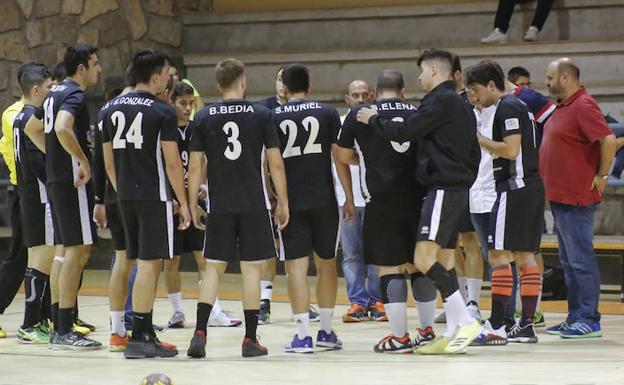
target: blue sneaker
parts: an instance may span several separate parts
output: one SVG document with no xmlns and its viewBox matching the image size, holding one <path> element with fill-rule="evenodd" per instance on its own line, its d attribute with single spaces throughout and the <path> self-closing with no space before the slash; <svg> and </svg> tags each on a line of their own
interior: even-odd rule
<svg viewBox="0 0 624 385">
<path fill-rule="evenodd" d="M 297 334 L 295 334 L 290 344 L 285 346 L 284 351 L 290 353 L 312 353 L 314 352 L 312 336 L 308 336 L 302 339 L 299 338 Z"/>
<path fill-rule="evenodd" d="M 602 337 L 602 333 L 601 328 L 599 322 L 595 322 L 591 325 L 583 322 L 575 322 L 567 328 L 565 330 L 561 330 L 559 335 L 563 338 L 575 339 L 588 338 L 597 338 Z"/>
<path fill-rule="evenodd" d="M 332 350 L 338 350 L 342 349 L 342 342 L 338 339 L 337 334 L 332 330 L 330 334 L 323 330 L 319 330 L 317 337 L 316 347 L 321 347 L 326 348 Z"/>
<path fill-rule="evenodd" d="M 546 332 L 551 335 L 560 335 L 561 332 L 569 327 L 568 323 L 564 321 L 559 324 L 546 328 Z"/>
</svg>

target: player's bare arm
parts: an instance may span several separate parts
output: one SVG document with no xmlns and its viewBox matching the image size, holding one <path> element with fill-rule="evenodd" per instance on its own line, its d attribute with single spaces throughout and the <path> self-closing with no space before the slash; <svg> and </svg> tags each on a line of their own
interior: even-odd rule
<svg viewBox="0 0 624 385">
<path fill-rule="evenodd" d="M 357 159 L 357 156 L 354 150 L 341 147 L 333 143 L 332 148 L 332 153 L 334 158 L 335 166 L 338 178 L 339 179 L 345 193 L 345 202 L 343 206 L 343 214 L 345 223 L 351 223 L 355 216 L 355 208 L 351 176 L 349 165 L 350 165 L 354 157 Z"/>
<path fill-rule="evenodd" d="M 56 118 L 54 128 L 58 138 L 59 142 L 65 150 L 68 153 L 79 162 L 79 169 L 78 178 L 74 183 L 76 187 L 82 186 L 86 185 L 91 178 L 91 172 L 89 160 L 83 151 L 73 130 L 75 120 L 72 114 L 64 110 L 60 110 Z"/>
<path fill-rule="evenodd" d="M 521 144 L 521 134 L 514 135 L 510 135 L 505 137 L 503 142 L 494 141 L 484 136 L 479 133 L 477 133 L 478 140 L 481 147 L 482 147 L 494 155 L 507 159 L 512 160 L 516 159 L 519 153 Z"/>
<path fill-rule="evenodd" d="M 26 124 L 24 131 L 29 138 L 37 147 L 41 151 L 45 154 L 45 140 L 44 125 L 42 120 L 38 119 L 33 115 L 32 115 Z"/>
<path fill-rule="evenodd" d="M 198 151 L 191 151 L 190 155 L 188 173 L 188 185 L 189 203 L 193 224 L 198 229 L 205 230 L 205 226 L 202 222 L 202 219 L 207 215 L 204 211 L 198 204 L 198 199 L 200 192 L 200 186 L 202 182 L 207 174 L 207 163 L 205 160 L 204 152 Z"/>
<path fill-rule="evenodd" d="M 189 209 L 184 180 L 184 173 L 185 173 L 179 153 L 177 142 L 169 141 L 163 141 L 161 145 L 166 165 L 166 173 L 180 205 L 180 222 L 179 229 L 183 230 L 189 227 L 191 220 L 191 215 Z"/>
<path fill-rule="evenodd" d="M 278 229 L 282 229 L 287 226 L 289 219 L 289 213 L 286 176 L 284 163 L 279 148 L 275 147 L 266 150 L 267 157 L 270 174 L 277 194 L 278 200 L 275 212 L 275 216 L 278 222 Z"/>
</svg>

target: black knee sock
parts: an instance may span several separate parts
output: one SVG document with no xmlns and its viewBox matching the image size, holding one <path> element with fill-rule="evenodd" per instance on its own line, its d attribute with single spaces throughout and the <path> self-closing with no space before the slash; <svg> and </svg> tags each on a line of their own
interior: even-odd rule
<svg viewBox="0 0 624 385">
<path fill-rule="evenodd" d="M 259 309 L 253 309 L 249 310 L 245 309 L 244 311 L 245 323 L 245 338 L 248 338 L 255 342 L 257 341 L 257 336 L 256 334 L 257 330 L 259 313 Z"/>
<path fill-rule="evenodd" d="M 49 279 L 46 282 L 41 307 L 41 319 L 40 321 L 44 323 L 52 321 L 51 293 L 50 290 L 50 284 Z"/>
<path fill-rule="evenodd" d="M 139 313 L 135 311 L 133 321 L 133 329 L 132 338 L 135 340 L 143 340 L 145 334 L 149 334 L 152 328 L 151 325 L 151 320 L 150 313 Z"/>
<path fill-rule="evenodd" d="M 25 304 L 24 321 L 21 328 L 29 328 L 39 323 L 41 316 L 41 307 L 48 275 L 45 274 L 33 268 L 27 268 L 24 279 L 25 295 Z"/>
<path fill-rule="evenodd" d="M 417 272 L 410 275 L 412 289 L 412 293 L 414 298 L 417 302 L 430 302 L 436 300 L 437 294 L 437 290 L 430 279 L 421 272 Z"/>
<path fill-rule="evenodd" d="M 457 280 L 454 269 L 447 271 L 439 262 L 435 262 L 431 267 L 426 273 L 426 274 L 440 293 L 443 299 L 445 299 L 451 295 L 459 289 Z"/>
<path fill-rule="evenodd" d="M 391 303 L 405 303 L 407 300 L 407 287 L 405 282 L 405 278 L 403 274 L 388 274 L 380 277 L 380 286 L 382 297 L 383 302 L 386 304 Z"/>
<path fill-rule="evenodd" d="M 58 324 L 58 332 L 62 335 L 70 332 L 72 328 L 73 324 L 73 308 L 59 308 Z"/>
<path fill-rule="evenodd" d="M 211 304 L 198 302 L 197 306 L 196 321 L 196 331 L 201 331 L 206 332 L 208 320 L 213 307 Z"/>
<path fill-rule="evenodd" d="M 54 331 L 57 332 L 59 331 L 59 303 L 57 302 L 52 304 L 51 305 L 51 315 L 54 328 Z"/>
</svg>

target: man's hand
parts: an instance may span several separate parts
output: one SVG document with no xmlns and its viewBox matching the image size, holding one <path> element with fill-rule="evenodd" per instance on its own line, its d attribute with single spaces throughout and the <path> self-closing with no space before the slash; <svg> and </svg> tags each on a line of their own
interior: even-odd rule
<svg viewBox="0 0 624 385">
<path fill-rule="evenodd" d="M 105 206 L 104 204 L 95 204 L 93 212 L 93 220 L 96 224 L 100 230 L 105 229 L 107 226 L 107 218 Z"/>
<path fill-rule="evenodd" d="M 179 224 L 178 229 L 181 230 L 185 230 L 189 228 L 191 221 L 191 213 L 190 213 L 188 205 L 185 204 L 180 206 L 179 215 Z"/>
<path fill-rule="evenodd" d="M 207 213 L 198 205 L 196 205 L 192 208 L 191 213 L 192 219 L 194 227 L 200 230 L 205 230 L 206 226 L 204 225 L 203 220 L 207 217 Z"/>
<path fill-rule="evenodd" d="M 343 219 L 346 224 L 348 224 L 352 223 L 355 218 L 356 214 L 356 209 L 353 201 L 347 200 L 346 200 L 343 206 Z"/>
<path fill-rule="evenodd" d="M 84 161 L 86 162 L 79 162 L 78 177 L 75 181 L 74 186 L 77 187 L 85 186 L 89 181 L 91 178 L 91 170 L 88 161 Z"/>
<path fill-rule="evenodd" d="M 607 185 L 607 179 L 601 176 L 597 175 L 596 174 L 593 178 L 591 188 L 592 190 L 596 189 L 601 196 L 602 196 L 604 192 Z"/>
<path fill-rule="evenodd" d="M 201 184 L 200 187 L 198 197 L 199 200 L 205 200 L 208 195 L 208 188 L 207 184 Z"/>
<path fill-rule="evenodd" d="M 376 115 L 378 114 L 376 109 L 368 108 L 364 107 L 359 110 L 356 116 L 357 121 L 368 125 L 371 118 Z"/>
<path fill-rule="evenodd" d="M 289 221 L 289 210 L 288 206 L 284 206 L 278 203 L 277 207 L 276 207 L 274 216 L 277 221 L 277 226 L 278 230 L 283 230 L 287 225 Z"/>
</svg>

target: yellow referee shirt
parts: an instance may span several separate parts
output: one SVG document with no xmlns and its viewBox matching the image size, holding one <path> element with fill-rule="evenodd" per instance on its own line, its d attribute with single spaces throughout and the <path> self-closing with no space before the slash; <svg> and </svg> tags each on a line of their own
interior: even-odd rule
<svg viewBox="0 0 624 385">
<path fill-rule="evenodd" d="M 17 185 L 17 180 L 15 164 L 13 130 L 13 124 L 16 116 L 23 109 L 24 105 L 23 100 L 21 99 L 5 109 L 2 115 L 2 138 L 0 138 L 0 152 L 10 172 L 10 181 L 13 185 Z"/>
</svg>

